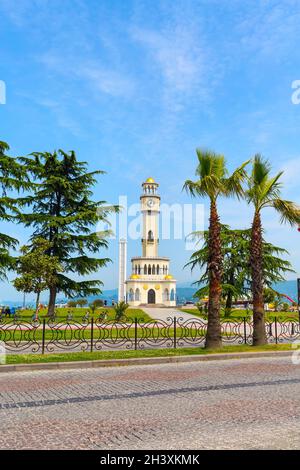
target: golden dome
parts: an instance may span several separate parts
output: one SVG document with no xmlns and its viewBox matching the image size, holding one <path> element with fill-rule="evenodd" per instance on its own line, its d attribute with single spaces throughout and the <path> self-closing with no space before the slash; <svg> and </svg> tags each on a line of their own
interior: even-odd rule
<svg viewBox="0 0 300 470">
<path fill-rule="evenodd" d="M 140 276 L 136 274 L 133 274 L 129 277 L 132 279 L 139 279 L 140 277 Z"/>
<path fill-rule="evenodd" d="M 166 279 L 173 279 L 173 276 L 169 274 L 170 275 L 166 275 L 165 278 Z"/>
<path fill-rule="evenodd" d="M 151 177 L 149 177 L 146 181 L 146 183 L 155 183 L 155 180 Z"/>
</svg>

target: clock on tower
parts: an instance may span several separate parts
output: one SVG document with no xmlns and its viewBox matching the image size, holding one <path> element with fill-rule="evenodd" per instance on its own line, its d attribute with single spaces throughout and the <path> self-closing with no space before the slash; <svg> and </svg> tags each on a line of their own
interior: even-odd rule
<svg viewBox="0 0 300 470">
<path fill-rule="evenodd" d="M 155 182 L 153 178 L 148 178 L 142 185 L 143 191 L 140 197 L 143 229 L 142 230 L 142 256 L 135 257 L 131 259 L 132 265 L 132 274 L 126 281 L 126 299 L 129 304 L 133 306 L 146 305 L 167 306 L 171 307 L 176 305 L 176 281 L 169 271 L 169 258 L 158 256 L 159 230 L 160 197 L 157 193 L 158 183 Z"/>
</svg>

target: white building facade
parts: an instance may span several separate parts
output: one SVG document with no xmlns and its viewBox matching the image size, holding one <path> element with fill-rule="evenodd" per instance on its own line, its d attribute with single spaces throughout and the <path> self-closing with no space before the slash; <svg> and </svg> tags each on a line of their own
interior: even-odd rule
<svg viewBox="0 0 300 470">
<path fill-rule="evenodd" d="M 126 297 L 128 304 L 132 306 L 151 305 L 170 307 L 176 305 L 176 281 L 170 273 L 169 268 L 170 261 L 169 258 L 158 256 L 159 230 L 160 197 L 157 193 L 158 184 L 151 178 L 149 178 L 142 184 L 143 192 L 140 197 L 141 205 L 143 233 L 141 242 L 142 244 L 142 256 L 131 258 L 132 272 L 130 277 L 125 281 L 126 289 Z"/>
</svg>

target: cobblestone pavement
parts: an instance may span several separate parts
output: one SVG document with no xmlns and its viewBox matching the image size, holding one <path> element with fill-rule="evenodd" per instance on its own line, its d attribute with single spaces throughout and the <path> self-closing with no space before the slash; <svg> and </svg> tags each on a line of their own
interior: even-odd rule
<svg viewBox="0 0 300 470">
<path fill-rule="evenodd" d="M 0 449 L 207 449 L 296 449 L 300 447 L 300 366 L 293 365 L 289 357 L 276 358 L 263 358 L 223 361 L 91 369 L 3 373 L 0 377 Z"/>
</svg>

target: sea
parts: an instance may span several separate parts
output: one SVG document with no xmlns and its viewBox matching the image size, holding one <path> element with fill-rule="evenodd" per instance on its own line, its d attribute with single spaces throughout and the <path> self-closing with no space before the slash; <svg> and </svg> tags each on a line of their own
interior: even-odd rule
<svg viewBox="0 0 300 470">
<path fill-rule="evenodd" d="M 292 299 L 297 303 L 297 280 L 295 279 L 281 282 L 273 285 L 273 288 L 278 292 L 286 295 Z M 194 287 L 187 287 L 186 284 L 183 286 L 177 285 L 177 303 L 182 304 L 188 301 L 194 301 L 193 296 L 197 289 Z M 106 301 L 108 305 L 112 305 L 113 302 L 117 302 L 118 296 L 118 292 L 117 288 L 112 290 L 104 290 L 102 294 L 98 296 L 91 296 L 87 298 L 89 304 L 95 299 L 99 298 Z M 23 301 L 13 301 L 8 299 L 0 300 L 0 306 L 23 307 Z M 25 299 L 25 303 L 26 307 L 30 308 L 34 308 L 35 304 L 35 299 L 31 296 Z M 63 304 L 67 302 L 67 299 L 63 297 L 57 297 L 57 304 Z M 47 304 L 47 299 L 42 299 L 41 303 Z"/>
</svg>

